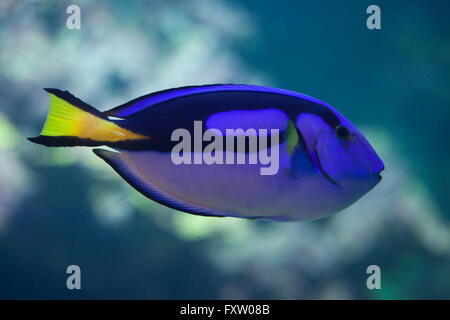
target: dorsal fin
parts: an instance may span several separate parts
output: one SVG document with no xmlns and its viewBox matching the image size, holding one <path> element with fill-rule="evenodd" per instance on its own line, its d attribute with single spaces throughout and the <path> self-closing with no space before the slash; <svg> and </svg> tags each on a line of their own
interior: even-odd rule
<svg viewBox="0 0 450 320">
<path fill-rule="evenodd" d="M 119 106 L 103 112 L 107 116 L 123 118 L 127 118 L 135 114 L 159 103 L 169 100 L 185 96 L 210 92 L 221 91 L 244 91 L 267 92 L 292 96 L 313 102 L 328 106 L 324 102 L 306 95 L 283 89 L 274 88 L 254 85 L 236 84 L 209 84 L 211 85 L 191 86 L 187 86 L 160 91 L 139 97 Z"/>
<path fill-rule="evenodd" d="M 141 96 L 123 104 L 103 112 L 107 116 L 123 118 L 127 118 L 144 109 L 160 102 L 181 96 L 185 95 L 189 95 L 190 90 L 195 91 L 196 88 L 200 88 L 212 86 L 220 86 L 224 84 L 211 84 L 209 85 L 204 85 L 186 86 L 162 90 Z"/>
</svg>

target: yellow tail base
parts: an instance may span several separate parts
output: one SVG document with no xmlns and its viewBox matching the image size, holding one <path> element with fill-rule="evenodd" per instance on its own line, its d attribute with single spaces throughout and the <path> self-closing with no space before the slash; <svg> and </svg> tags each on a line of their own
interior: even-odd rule
<svg viewBox="0 0 450 320">
<path fill-rule="evenodd" d="M 51 97 L 49 112 L 48 116 L 40 136 L 58 137 L 61 136 L 68 136 L 104 142 L 115 142 L 127 140 L 148 139 L 149 137 L 131 131 L 123 128 L 115 123 L 97 116 L 87 111 L 83 110 L 50 92 L 50 99 Z"/>
</svg>

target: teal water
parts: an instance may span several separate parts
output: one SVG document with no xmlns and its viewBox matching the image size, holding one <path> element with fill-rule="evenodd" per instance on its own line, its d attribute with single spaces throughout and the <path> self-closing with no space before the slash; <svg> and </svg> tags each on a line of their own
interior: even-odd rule
<svg viewBox="0 0 450 320">
<path fill-rule="evenodd" d="M 450 118 L 450 23 L 447 17 L 449 1 L 280 1 L 91 1 L 8 1 L 0 3 L 0 299 L 18 298 L 211 299 L 225 298 L 274 299 L 415 299 L 450 298 L 450 224 L 448 122 Z M 144 198 L 125 183 L 87 148 L 63 148 L 49 149 L 29 143 L 24 137 L 37 135 L 45 118 L 49 101 L 43 87 L 65 88 L 102 111 L 154 90 L 203 83 L 247 83 L 274 86 L 301 92 L 325 101 L 338 109 L 364 132 L 387 166 L 381 184 L 353 206 L 329 218 L 299 223 L 278 223 L 197 217 L 173 211 Z M 81 30 L 66 28 L 66 7 L 77 3 L 81 10 Z M 381 269 L 381 290 L 369 290 L 366 286 L 367 266 L 376 264 Z M 366 8 L 375 3 L 381 8 L 381 30 L 368 30 Z M 73 263 L 81 268 L 81 290 L 68 290 L 66 268 Z"/>
</svg>

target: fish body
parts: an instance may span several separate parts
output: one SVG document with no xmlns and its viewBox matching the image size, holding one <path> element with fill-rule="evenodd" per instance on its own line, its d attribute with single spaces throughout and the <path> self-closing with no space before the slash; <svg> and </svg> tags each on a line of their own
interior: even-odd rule
<svg viewBox="0 0 450 320">
<path fill-rule="evenodd" d="M 227 216 L 256 219 L 289 220 L 305 220 L 326 216 L 348 207 L 375 186 L 381 179 L 379 174 L 384 168 L 382 161 L 359 130 L 336 110 L 322 101 L 293 91 L 252 85 L 208 85 L 176 88 L 146 95 L 104 112 L 100 112 L 67 92 L 55 89 L 47 89 L 51 96 L 49 116 L 40 136 L 29 140 L 48 146 L 108 146 L 116 150 L 94 149 L 94 153 L 104 160 L 132 186 L 147 197 L 169 207 L 192 214 L 223 217 Z"/>
</svg>

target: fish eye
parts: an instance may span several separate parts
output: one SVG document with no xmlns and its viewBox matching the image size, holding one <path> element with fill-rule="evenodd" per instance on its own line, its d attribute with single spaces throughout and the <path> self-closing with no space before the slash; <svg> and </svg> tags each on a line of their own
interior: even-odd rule
<svg viewBox="0 0 450 320">
<path fill-rule="evenodd" d="M 348 138 L 350 134 L 349 130 L 344 126 L 340 125 L 335 128 L 335 133 L 338 138 L 343 139 Z"/>
</svg>

